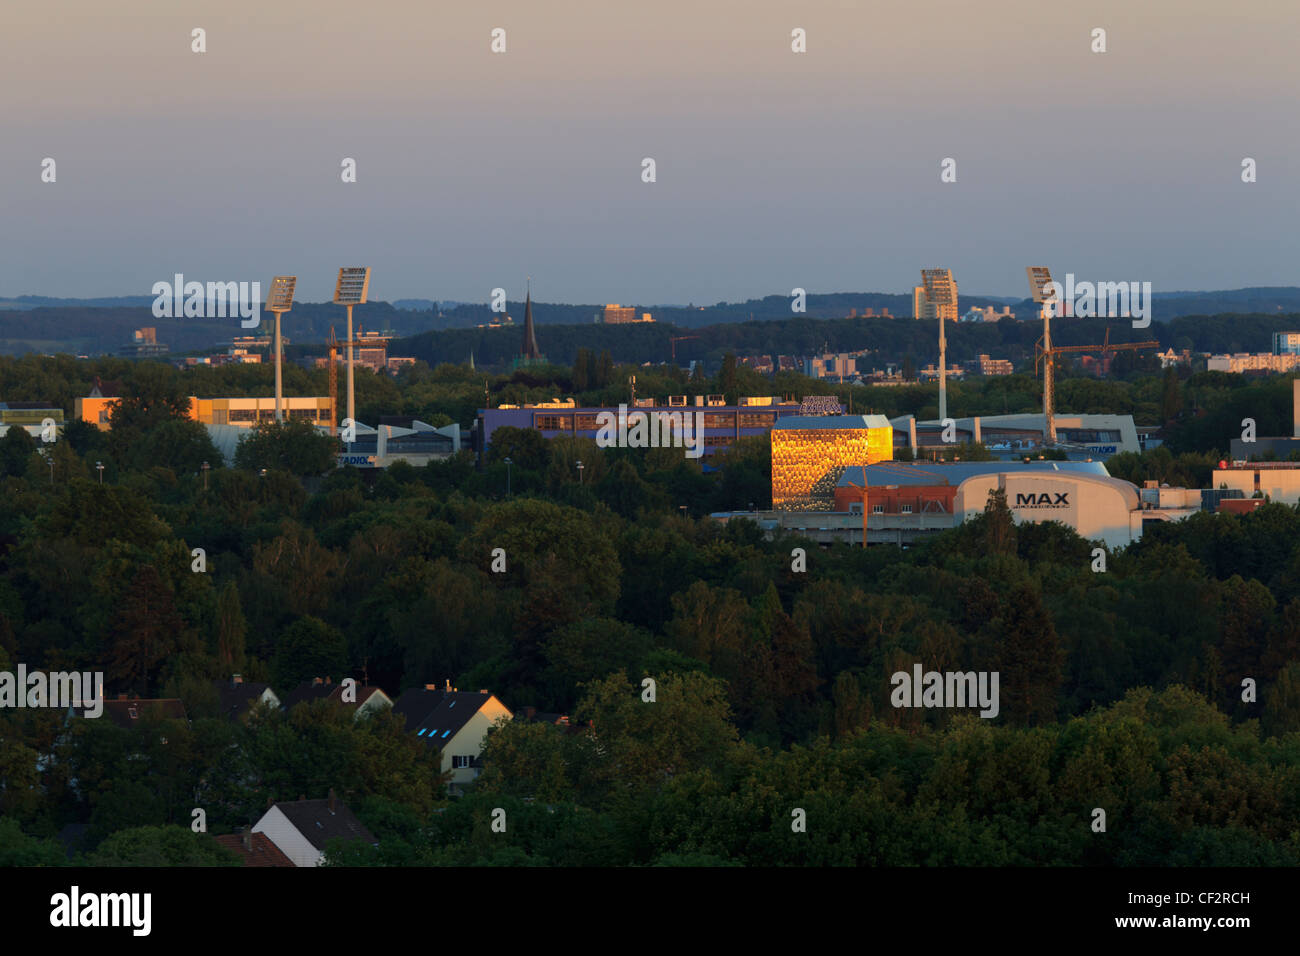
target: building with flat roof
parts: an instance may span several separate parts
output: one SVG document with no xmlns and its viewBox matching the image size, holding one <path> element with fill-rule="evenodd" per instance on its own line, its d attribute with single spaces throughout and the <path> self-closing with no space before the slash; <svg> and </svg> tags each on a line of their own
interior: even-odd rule
<svg viewBox="0 0 1300 956">
<path fill-rule="evenodd" d="M 198 398 L 190 396 L 189 418 L 206 425 L 230 425 L 250 428 L 260 423 L 275 422 L 275 397 Z M 281 401 L 286 420 L 303 420 L 315 425 L 328 427 L 330 420 L 331 399 L 327 396 L 308 397 L 296 396 L 284 396 Z M 104 394 L 101 388 L 95 387 L 89 396 L 75 399 L 75 418 L 92 424 L 102 430 L 109 430 L 112 407 L 121 397 L 113 387 L 111 396 Z"/>
<path fill-rule="evenodd" d="M 1045 421 L 1042 413 L 954 418 L 954 442 L 944 442 L 944 425 L 936 420 L 917 421 L 911 416 L 902 416 L 892 419 L 897 447 L 909 445 L 921 455 L 927 451 L 951 448 L 953 444 L 980 443 L 996 456 L 1009 459 L 1037 453 L 1044 447 Z M 1125 451 L 1138 452 L 1142 451 L 1132 415 L 1071 415 L 1057 412 L 1054 416 L 1058 440 L 1072 458 L 1103 458 Z"/>
<path fill-rule="evenodd" d="M 668 414 L 690 412 L 703 414 L 703 455 L 711 456 L 741 438 L 762 435 L 770 431 L 779 420 L 800 414 L 801 406 L 797 401 L 778 400 L 774 397 L 741 397 L 738 405 L 727 405 L 721 396 L 680 396 L 669 396 L 665 403 L 652 399 L 638 401 L 629 411 Z M 565 435 L 595 440 L 600 429 L 599 418 L 603 413 L 619 416 L 618 406 L 577 407 L 572 399 L 562 402 L 527 404 L 522 407 L 505 405 L 479 411 L 476 448 L 481 457 L 491 442 L 494 431 L 501 427 L 533 429 L 550 438 Z"/>
<path fill-rule="evenodd" d="M 1001 488 L 1016 523 L 1061 522 L 1086 539 L 1101 541 L 1110 548 L 1123 547 L 1140 538 L 1145 528 L 1155 521 L 1181 520 L 1204 507 L 1203 493 L 1198 489 L 1138 488 L 1131 483 L 1108 475 L 1102 462 L 992 462 L 942 463 L 885 462 L 847 467 L 841 471 L 834 490 L 834 511 L 784 511 L 720 513 L 712 516 L 720 522 L 745 518 L 757 522 L 766 533 L 794 532 L 825 545 L 838 541 L 850 544 L 885 543 L 904 546 L 949 529 L 983 512 L 992 494 Z"/>
</svg>

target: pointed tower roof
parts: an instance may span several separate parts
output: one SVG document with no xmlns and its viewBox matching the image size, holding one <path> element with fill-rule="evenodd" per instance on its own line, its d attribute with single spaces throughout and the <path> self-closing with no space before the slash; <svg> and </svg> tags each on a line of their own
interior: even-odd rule
<svg viewBox="0 0 1300 956">
<path fill-rule="evenodd" d="M 541 354 L 536 341 L 531 305 L 531 294 L 529 289 L 526 302 L 524 322 L 524 346 L 521 355 L 528 359 L 539 359 Z"/>
</svg>

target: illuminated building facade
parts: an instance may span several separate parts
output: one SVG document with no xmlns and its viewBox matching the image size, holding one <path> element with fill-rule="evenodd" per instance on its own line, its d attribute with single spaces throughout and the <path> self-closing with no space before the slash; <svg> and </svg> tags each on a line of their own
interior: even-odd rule
<svg viewBox="0 0 1300 956">
<path fill-rule="evenodd" d="M 845 469 L 851 466 L 893 460 L 893 429 L 888 419 L 879 415 L 825 415 L 788 417 L 777 422 L 772 429 L 772 504 L 775 509 L 793 511 L 829 511 L 833 509 L 835 488 Z"/>
</svg>

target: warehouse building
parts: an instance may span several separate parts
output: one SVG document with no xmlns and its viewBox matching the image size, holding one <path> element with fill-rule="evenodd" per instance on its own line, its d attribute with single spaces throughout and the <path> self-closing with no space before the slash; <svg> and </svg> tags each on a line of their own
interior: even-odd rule
<svg viewBox="0 0 1300 956">
<path fill-rule="evenodd" d="M 886 462 L 850 467 L 842 472 L 834 490 L 834 511 L 722 513 L 712 516 L 720 522 L 747 517 L 772 535 L 778 531 L 795 532 L 823 544 L 839 541 L 850 544 L 883 543 L 906 545 L 948 529 L 982 513 L 994 491 L 1002 490 L 1016 523 L 1061 522 L 1088 540 L 1099 540 L 1109 547 L 1123 547 L 1139 539 L 1150 522 L 1179 520 L 1202 509 L 1202 492 L 1196 489 L 1144 488 L 1109 475 L 1102 462 L 1071 461 L 993 462 L 941 463 Z"/>
</svg>

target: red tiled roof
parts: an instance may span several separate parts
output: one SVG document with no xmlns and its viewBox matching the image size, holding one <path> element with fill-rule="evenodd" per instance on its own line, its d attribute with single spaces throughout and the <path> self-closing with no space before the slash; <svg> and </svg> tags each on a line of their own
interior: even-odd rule
<svg viewBox="0 0 1300 956">
<path fill-rule="evenodd" d="M 245 867 L 294 867 L 293 863 L 264 833 L 256 832 L 251 834 L 251 849 L 244 848 L 243 835 L 238 833 L 216 836 L 216 841 L 221 845 L 239 854 Z"/>
</svg>

